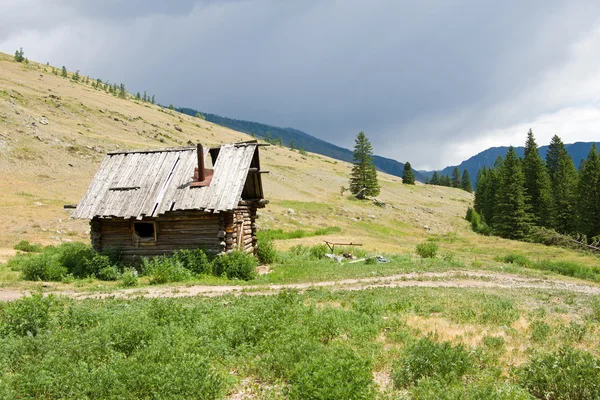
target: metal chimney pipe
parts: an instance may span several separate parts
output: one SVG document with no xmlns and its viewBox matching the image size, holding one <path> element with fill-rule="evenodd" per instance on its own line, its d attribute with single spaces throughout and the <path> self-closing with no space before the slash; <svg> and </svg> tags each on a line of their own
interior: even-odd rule
<svg viewBox="0 0 600 400">
<path fill-rule="evenodd" d="M 204 157 L 203 147 L 199 142 L 197 145 L 198 169 L 198 181 L 201 182 L 205 180 L 205 176 Z"/>
</svg>

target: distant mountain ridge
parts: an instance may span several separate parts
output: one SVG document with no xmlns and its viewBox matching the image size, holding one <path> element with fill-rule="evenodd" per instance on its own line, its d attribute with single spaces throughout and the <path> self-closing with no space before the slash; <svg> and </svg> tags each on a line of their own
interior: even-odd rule
<svg viewBox="0 0 600 400">
<path fill-rule="evenodd" d="M 189 108 L 183 107 L 178 110 L 188 115 L 194 116 L 198 113 L 202 115 L 206 120 L 225 127 L 249 134 L 253 134 L 257 137 L 264 138 L 268 132 L 271 139 L 282 139 L 284 145 L 288 146 L 292 140 L 297 148 L 302 148 L 307 151 L 319 154 L 343 161 L 352 162 L 353 158 L 353 151 L 330 143 L 299 130 L 291 128 L 283 128 L 256 122 L 234 119 L 220 116 L 215 114 L 205 113 Z M 374 163 L 378 169 L 389 174 L 401 177 L 403 173 L 404 164 L 395 160 L 375 155 L 373 158 Z M 415 178 L 421 182 L 425 182 L 426 176 L 418 171 L 414 170 Z"/>
<path fill-rule="evenodd" d="M 474 188 L 478 169 L 485 167 L 492 167 L 498 156 L 505 157 L 509 147 L 504 145 L 501 147 L 493 147 L 483 151 L 464 161 L 457 166 L 449 166 L 441 170 L 437 170 L 438 174 L 447 175 L 451 176 L 454 168 L 458 167 L 462 175 L 463 170 L 467 169 L 471 177 Z M 564 144 L 575 165 L 578 168 L 582 159 L 587 158 L 588 153 L 593 143 L 600 147 L 600 142 L 578 142 L 570 144 Z M 541 146 L 539 149 L 540 156 L 545 160 L 548 148 L 548 146 Z M 524 147 L 514 147 L 519 157 L 524 157 Z M 426 177 L 431 177 L 434 171 L 418 171 Z"/>
</svg>

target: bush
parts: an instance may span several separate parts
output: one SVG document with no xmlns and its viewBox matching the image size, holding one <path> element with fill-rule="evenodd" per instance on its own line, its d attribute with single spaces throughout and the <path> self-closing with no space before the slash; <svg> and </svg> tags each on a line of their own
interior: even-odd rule
<svg viewBox="0 0 600 400">
<path fill-rule="evenodd" d="M 14 249 L 17 250 L 25 252 L 34 252 L 38 253 L 42 251 L 43 247 L 41 244 L 32 244 L 25 240 L 22 240 L 14 246 Z"/>
<path fill-rule="evenodd" d="M 600 267 L 596 266 L 594 267 L 590 267 L 577 263 L 565 261 L 556 261 L 542 260 L 529 265 L 527 266 L 535 269 L 554 272 L 561 275 L 573 277 L 600 283 Z"/>
<path fill-rule="evenodd" d="M 59 254 L 58 259 L 59 263 L 67 269 L 67 271 L 77 278 L 82 278 L 97 274 L 97 270 L 89 271 L 89 261 L 95 257 L 96 253 L 90 246 L 80 242 L 73 242 L 71 243 L 64 243 L 57 247 L 57 250 Z"/>
<path fill-rule="evenodd" d="M 339 345 L 325 348 L 325 350 L 306 358 L 297 365 L 290 378 L 290 385 L 287 392 L 290 399 L 370 399 L 374 397 L 372 369 L 371 361 L 357 354 L 350 347 Z"/>
<path fill-rule="evenodd" d="M 330 250 L 327 245 L 323 244 L 319 244 L 314 246 L 310 247 L 309 253 L 311 258 L 316 259 L 321 259 L 325 258 L 325 254 L 329 253 L 331 251 Z"/>
<path fill-rule="evenodd" d="M 416 246 L 416 250 L 417 254 L 423 258 L 435 258 L 436 255 L 439 248 L 439 247 L 436 243 L 430 242 L 426 242 L 420 244 Z"/>
<path fill-rule="evenodd" d="M 259 261 L 263 264 L 271 264 L 275 262 L 277 257 L 277 253 L 272 240 L 266 239 L 260 239 L 257 244 L 256 255 Z"/>
<path fill-rule="evenodd" d="M 85 276 L 94 276 L 101 280 L 109 281 L 113 281 L 119 279 L 120 275 L 119 267 L 112 264 L 109 256 L 96 253 L 89 259 L 86 259 L 85 264 Z"/>
<path fill-rule="evenodd" d="M 193 275 L 191 271 L 185 268 L 181 262 L 175 258 L 166 256 L 160 256 L 152 258 L 142 258 L 143 269 L 150 278 L 150 284 L 161 284 L 169 282 L 178 282 L 190 279 Z"/>
<path fill-rule="evenodd" d="M 531 335 L 530 337 L 532 341 L 537 342 L 544 342 L 547 338 L 550 332 L 550 326 L 542 321 L 534 321 L 531 325 Z"/>
<path fill-rule="evenodd" d="M 130 287 L 132 287 L 137 286 L 138 282 L 138 272 L 133 268 L 126 268 L 121 275 L 122 279 L 123 286 Z"/>
<path fill-rule="evenodd" d="M 477 233 L 488 236 L 492 234 L 492 228 L 488 226 L 482 217 L 472 208 L 469 216 L 469 211 L 467 211 L 467 216 L 471 219 L 468 219 L 471 223 L 472 230 Z"/>
<path fill-rule="evenodd" d="M 465 218 L 468 222 L 472 222 L 473 218 L 473 214 L 476 214 L 476 212 L 472 207 L 468 207 L 465 217 Z"/>
<path fill-rule="evenodd" d="M 566 347 L 554 353 L 534 355 L 526 364 L 518 369 L 516 373 L 518 382 L 534 396 L 548 400 L 569 399 L 600 399 L 600 359 L 584 351 Z"/>
<path fill-rule="evenodd" d="M 408 345 L 404 351 L 404 353 L 398 364 L 396 364 L 392 373 L 392 378 L 396 387 L 400 388 L 409 386 L 417 382 L 423 378 L 435 378 L 442 381 L 449 382 L 457 379 L 470 372 L 473 368 L 473 359 L 470 354 L 466 351 L 462 345 L 452 346 L 450 342 L 437 343 L 428 338 L 424 338 Z"/>
<path fill-rule="evenodd" d="M 221 255 L 215 258 L 213 263 L 214 273 L 218 276 L 225 276 L 229 279 L 233 279 L 250 280 L 256 278 L 256 268 L 258 265 L 257 259 L 246 251 L 235 250 L 230 253 Z"/>
<path fill-rule="evenodd" d="M 483 345 L 487 348 L 491 350 L 498 350 L 502 349 L 505 344 L 505 340 L 503 337 L 499 336 L 484 336 L 483 339 Z"/>
<path fill-rule="evenodd" d="M 527 400 L 531 399 L 530 395 L 524 390 L 517 386 L 504 383 L 484 382 L 471 382 L 467 385 L 457 384 L 449 384 L 433 379 L 423 379 L 409 391 L 410 398 L 416 400 L 460 400 L 464 399 L 481 400 Z"/>
<path fill-rule="evenodd" d="M 35 293 L 29 297 L 25 297 L 10 303 L 5 303 L 0 305 L 0 334 L 6 335 L 13 334 L 20 336 L 36 335 L 47 329 L 50 321 L 50 310 L 54 302 L 53 297 L 44 297 L 42 293 Z"/>
<path fill-rule="evenodd" d="M 499 259 L 501 261 L 505 263 L 517 264 L 518 265 L 526 267 L 530 265 L 531 263 L 529 259 L 525 256 L 519 253 L 510 253 Z"/>
<path fill-rule="evenodd" d="M 26 280 L 39 281 L 61 281 L 67 272 L 67 268 L 61 265 L 58 260 L 58 254 L 54 251 L 46 251 L 40 254 L 30 255 L 20 260 L 22 274 L 22 278 Z"/>
<path fill-rule="evenodd" d="M 212 274 L 212 264 L 205 253 L 202 249 L 198 249 L 190 250 L 185 249 L 177 251 L 173 254 L 173 258 L 181 262 L 184 268 L 188 269 L 195 274 Z"/>
</svg>

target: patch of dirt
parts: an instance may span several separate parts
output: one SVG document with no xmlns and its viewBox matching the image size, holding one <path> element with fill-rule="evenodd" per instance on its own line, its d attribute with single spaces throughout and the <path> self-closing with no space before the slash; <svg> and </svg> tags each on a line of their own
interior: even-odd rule
<svg viewBox="0 0 600 400">
<path fill-rule="evenodd" d="M 11 258 L 18 253 L 17 252 L 17 251 L 13 249 L 4 248 L 0 248 L 0 264 L 3 263 L 5 263 Z"/>
<path fill-rule="evenodd" d="M 588 294 L 600 294 L 600 286 L 598 285 L 553 279 L 543 279 L 493 272 L 467 271 L 449 271 L 438 273 L 415 273 L 395 275 L 387 277 L 351 279 L 310 283 L 269 285 L 227 286 L 208 286 L 204 285 L 184 286 L 150 287 L 118 290 L 113 292 L 93 294 L 68 291 L 50 291 L 46 294 L 61 295 L 76 299 L 129 298 L 133 297 L 154 298 L 162 297 L 167 298 L 200 296 L 212 297 L 230 294 L 237 295 L 272 295 L 284 290 L 298 290 L 302 292 L 314 288 L 329 288 L 335 290 L 363 290 L 373 288 L 424 287 L 458 288 L 529 289 L 564 290 Z M 29 292 L 12 289 L 0 288 L 0 301 L 16 300 Z"/>
</svg>

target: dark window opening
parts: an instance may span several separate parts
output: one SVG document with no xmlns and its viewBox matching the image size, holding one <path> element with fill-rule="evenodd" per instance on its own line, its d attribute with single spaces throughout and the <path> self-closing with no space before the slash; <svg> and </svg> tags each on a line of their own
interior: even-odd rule
<svg viewBox="0 0 600 400">
<path fill-rule="evenodd" d="M 136 238 L 140 241 L 154 241 L 156 237 L 155 234 L 155 224 L 152 222 L 134 222 L 134 230 Z"/>
</svg>

